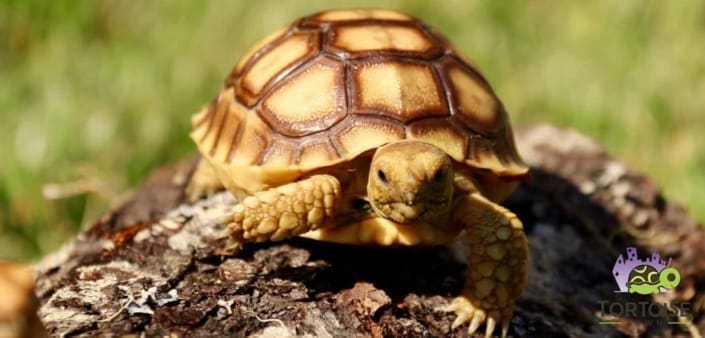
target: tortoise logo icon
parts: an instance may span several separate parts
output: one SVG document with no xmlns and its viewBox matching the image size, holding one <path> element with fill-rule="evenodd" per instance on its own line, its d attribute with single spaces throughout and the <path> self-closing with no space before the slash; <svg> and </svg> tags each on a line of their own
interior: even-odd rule
<svg viewBox="0 0 705 338">
<path fill-rule="evenodd" d="M 643 260 L 637 257 L 637 251 L 635 247 L 630 247 L 626 249 L 627 254 L 626 259 L 622 254 L 618 257 L 612 271 L 619 290 L 615 292 L 627 292 L 648 295 L 667 291 L 676 287 L 680 281 L 680 274 L 674 267 L 669 267 L 671 260 L 667 262 L 661 260 L 659 253 L 655 253 Z"/>
</svg>

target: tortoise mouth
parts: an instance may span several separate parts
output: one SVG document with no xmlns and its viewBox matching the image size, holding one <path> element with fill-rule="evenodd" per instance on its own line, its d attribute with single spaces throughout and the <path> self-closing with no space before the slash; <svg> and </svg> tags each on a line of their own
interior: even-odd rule
<svg viewBox="0 0 705 338">
<path fill-rule="evenodd" d="M 410 224 L 427 221 L 431 221 L 442 214 L 447 210 L 448 201 L 444 200 L 435 201 L 421 201 L 413 203 L 395 202 L 383 202 L 375 201 L 372 205 L 377 214 L 380 216 L 402 224 Z"/>
</svg>

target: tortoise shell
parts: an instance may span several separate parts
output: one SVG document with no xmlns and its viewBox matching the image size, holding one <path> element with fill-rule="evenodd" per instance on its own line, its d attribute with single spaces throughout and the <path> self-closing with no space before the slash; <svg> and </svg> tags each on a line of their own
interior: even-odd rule
<svg viewBox="0 0 705 338">
<path fill-rule="evenodd" d="M 470 64 L 441 36 L 416 19 L 401 13 L 385 10 L 332 10 L 302 18 L 266 38 L 249 51 L 227 78 L 217 98 L 192 118 L 194 129 L 191 136 L 222 182 L 231 190 L 255 191 L 290 182 L 314 170 L 343 163 L 387 143 L 404 139 L 418 139 L 440 147 L 456 162 L 510 179 L 525 175 L 528 169 L 517 153 L 507 115 L 504 108 L 483 76 Z"/>
</svg>

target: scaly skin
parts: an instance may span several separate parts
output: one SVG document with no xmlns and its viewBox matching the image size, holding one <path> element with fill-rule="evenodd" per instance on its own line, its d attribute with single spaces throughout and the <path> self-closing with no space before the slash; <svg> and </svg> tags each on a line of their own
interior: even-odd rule
<svg viewBox="0 0 705 338">
<path fill-rule="evenodd" d="M 259 192 L 247 197 L 233 209 L 234 213 L 229 228 L 231 247 L 236 247 L 248 242 L 279 241 L 332 223 L 339 205 L 342 198 L 341 189 L 338 179 L 330 175 L 315 175 L 305 179 Z"/>
<path fill-rule="evenodd" d="M 477 193 L 471 193 L 460 200 L 453 214 L 453 222 L 460 224 L 466 229 L 466 236 L 471 252 L 469 257 L 467 278 L 462 295 L 456 298 L 446 310 L 455 312 L 457 316 L 451 327 L 455 328 L 466 322 L 470 323 L 468 331 L 472 335 L 482 323 L 486 324 L 485 336 L 490 336 L 498 323 L 502 325 L 502 337 L 506 337 L 510 321 L 514 311 L 514 302 L 521 294 L 527 282 L 528 254 L 528 244 L 521 222 L 512 212 L 486 199 Z"/>
</svg>

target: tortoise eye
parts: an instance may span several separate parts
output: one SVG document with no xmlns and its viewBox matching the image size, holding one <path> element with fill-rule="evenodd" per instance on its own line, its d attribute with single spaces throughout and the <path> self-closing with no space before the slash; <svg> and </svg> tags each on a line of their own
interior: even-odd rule
<svg viewBox="0 0 705 338">
<path fill-rule="evenodd" d="M 377 172 L 377 176 L 380 181 L 384 183 L 388 183 L 386 175 L 381 169 L 378 169 Z"/>
</svg>

